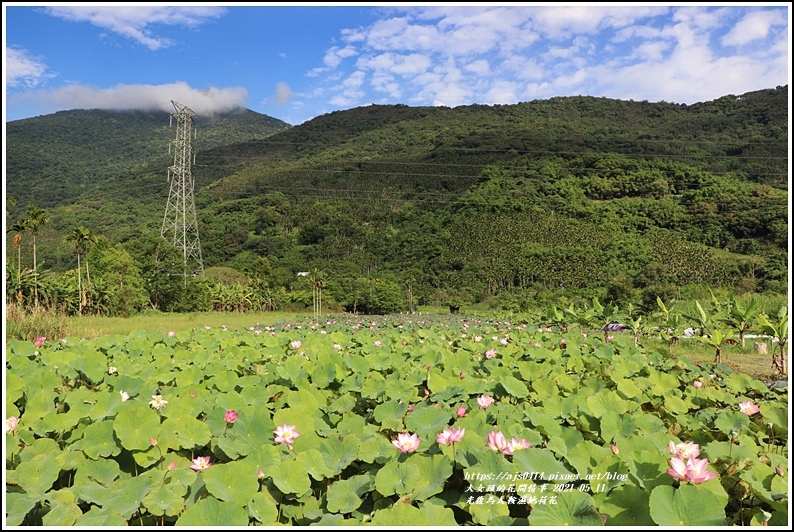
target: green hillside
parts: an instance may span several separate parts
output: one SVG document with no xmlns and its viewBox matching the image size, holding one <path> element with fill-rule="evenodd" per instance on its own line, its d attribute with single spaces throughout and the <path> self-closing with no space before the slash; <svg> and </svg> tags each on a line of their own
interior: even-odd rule
<svg viewBox="0 0 794 532">
<path fill-rule="evenodd" d="M 740 292 L 787 291 L 788 229 L 788 87 L 780 87 L 691 105 L 626 101 L 580 96 L 495 106 L 477 105 L 454 108 L 375 105 L 327 114 L 295 127 L 250 111 L 199 124 L 195 175 L 198 224 L 210 301 L 191 300 L 197 305 L 220 307 L 218 292 L 238 284 L 253 302 L 269 296 L 274 305 L 311 305 L 311 287 L 296 272 L 321 272 L 328 305 L 350 310 L 389 311 L 407 308 L 407 301 L 427 303 L 476 303 L 508 307 L 555 294 L 570 297 L 601 296 L 623 303 L 655 301 L 655 295 L 671 296 L 689 285 L 706 284 Z M 150 263 L 163 241 L 158 237 L 168 192 L 164 171 L 170 164 L 166 147 L 174 131 L 168 129 L 168 113 L 122 113 L 71 111 L 7 124 L 8 195 L 18 201 L 8 208 L 8 223 L 24 217 L 24 209 L 31 203 L 48 210 L 50 221 L 38 235 L 38 255 L 53 275 L 76 268 L 76 254 L 62 239 L 77 226 L 87 227 L 128 252 L 144 281 L 143 307 L 185 308 L 184 290 L 159 288 L 170 267 Z M 32 263 L 30 246 L 7 250 L 21 253 L 23 264 Z"/>
</svg>

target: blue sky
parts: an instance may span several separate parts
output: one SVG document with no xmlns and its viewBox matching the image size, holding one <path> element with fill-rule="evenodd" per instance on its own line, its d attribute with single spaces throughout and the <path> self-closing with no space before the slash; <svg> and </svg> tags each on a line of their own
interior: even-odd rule
<svg viewBox="0 0 794 532">
<path fill-rule="evenodd" d="M 4 2 L 4 121 L 9 121 L 76 108 L 158 108 L 173 112 L 172 99 L 203 115 L 242 106 L 297 125 L 325 113 L 376 103 L 418 106 L 488 104 L 508 104 L 560 96 L 581 95 L 690 104 L 790 83 L 790 3 L 746 4 L 591 4 L 490 3 L 478 5 L 387 3 L 377 4 L 198 4 L 126 3 L 27 4 Z"/>
</svg>

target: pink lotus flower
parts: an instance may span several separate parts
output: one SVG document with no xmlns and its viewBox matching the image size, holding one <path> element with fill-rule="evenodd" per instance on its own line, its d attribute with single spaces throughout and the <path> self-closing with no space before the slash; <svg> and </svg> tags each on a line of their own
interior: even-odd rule
<svg viewBox="0 0 794 532">
<path fill-rule="evenodd" d="M 464 417 L 467 412 L 465 406 L 460 406 L 456 411 L 456 416 L 459 417 Z"/>
<path fill-rule="evenodd" d="M 274 432 L 277 436 L 273 440 L 278 443 L 286 443 L 288 447 L 291 451 L 295 438 L 300 437 L 300 433 L 295 430 L 296 426 L 284 424 L 284 425 L 277 427 Z"/>
<path fill-rule="evenodd" d="M 257 477 L 260 479 L 264 479 L 266 475 L 265 474 L 263 470 L 259 469 L 257 471 Z"/>
<path fill-rule="evenodd" d="M 618 455 L 619 454 L 619 450 L 617 446 L 613 443 L 612 445 L 611 443 L 611 450 L 614 455 Z"/>
<path fill-rule="evenodd" d="M 374 343 L 375 347 L 381 347 L 382 345 L 381 341 L 377 340 Z"/>
<path fill-rule="evenodd" d="M 408 453 L 416 451 L 420 445 L 420 440 L 416 434 L 402 433 L 399 433 L 396 439 L 390 442 L 402 452 Z"/>
<path fill-rule="evenodd" d="M 699 454 L 700 450 L 699 445 L 693 442 L 675 444 L 671 441 L 668 442 L 668 450 L 673 456 L 682 460 L 686 460 L 690 458 L 696 458 Z"/>
<path fill-rule="evenodd" d="M 739 402 L 739 408 L 741 412 L 751 416 L 759 412 L 760 410 L 759 406 L 751 401 Z"/>
<path fill-rule="evenodd" d="M 495 358 L 497 354 L 496 349 L 490 349 L 486 351 L 485 355 L 487 359 L 491 359 Z"/>
<path fill-rule="evenodd" d="M 502 450 L 503 454 L 508 455 L 512 455 L 514 451 L 531 448 L 531 444 L 525 439 L 518 440 L 514 438 L 509 442 L 508 441 L 506 448 Z"/>
<path fill-rule="evenodd" d="M 205 456 L 203 457 L 198 457 L 192 460 L 193 464 L 189 467 L 196 471 L 200 471 L 206 469 L 208 469 L 211 465 L 209 456 Z"/>
<path fill-rule="evenodd" d="M 157 440 L 153 438 L 150 438 L 150 444 L 153 446 L 157 446 Z"/>
<path fill-rule="evenodd" d="M 299 340 L 295 340 L 291 342 L 290 345 L 293 349 L 298 350 L 302 347 L 302 342 Z"/>
<path fill-rule="evenodd" d="M 685 463 L 681 458 L 673 457 L 669 460 L 672 467 L 666 471 L 671 476 L 682 481 L 691 482 L 695 484 L 699 484 L 717 477 L 717 472 L 707 471 L 708 459 L 697 459 L 690 456 Z"/>
<path fill-rule="evenodd" d="M 5 429 L 6 433 L 10 433 L 14 431 L 17 427 L 19 423 L 19 419 L 15 416 L 11 416 L 11 417 L 6 419 L 5 424 Z"/>
<path fill-rule="evenodd" d="M 699 380 L 695 380 L 693 383 L 693 385 L 694 387 L 699 389 L 700 388 L 703 386 L 703 382 Z"/>
<path fill-rule="evenodd" d="M 169 337 L 175 337 L 175 331 L 171 330 L 173 331 L 169 331 L 168 334 Z"/>
<path fill-rule="evenodd" d="M 235 410 L 230 410 L 225 413 L 225 414 L 224 418 L 226 423 L 233 423 L 237 420 L 238 416 L 238 415 Z"/>
<path fill-rule="evenodd" d="M 168 465 L 168 471 L 172 471 L 176 468 L 177 462 L 175 461 Z"/>
<path fill-rule="evenodd" d="M 37 338 L 34 343 L 36 347 L 40 347 L 46 340 L 46 337 L 42 336 Z"/>
<path fill-rule="evenodd" d="M 508 443 L 505 437 L 501 431 L 491 431 L 488 435 L 487 444 L 490 449 L 500 452 L 504 452 L 504 450 L 508 448 Z"/>
<path fill-rule="evenodd" d="M 464 435 L 465 431 L 465 428 L 456 429 L 445 429 L 437 436 L 436 441 L 437 443 L 446 445 L 453 444 L 460 441 Z"/>
<path fill-rule="evenodd" d="M 484 409 L 488 408 L 493 402 L 493 398 L 491 396 L 481 395 L 482 396 L 478 397 L 477 402 L 478 406 L 479 406 Z"/>
<path fill-rule="evenodd" d="M 414 406 L 413 404 L 409 404 L 407 408 L 408 412 L 413 412 L 414 410 Z"/>
</svg>

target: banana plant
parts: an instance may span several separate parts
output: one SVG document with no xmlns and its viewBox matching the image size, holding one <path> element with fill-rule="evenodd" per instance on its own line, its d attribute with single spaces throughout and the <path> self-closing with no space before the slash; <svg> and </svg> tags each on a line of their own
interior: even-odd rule
<svg viewBox="0 0 794 532">
<path fill-rule="evenodd" d="M 579 327 L 581 333 L 583 333 L 585 327 L 589 327 L 593 324 L 594 316 L 593 309 L 587 308 L 583 308 L 576 311 L 572 302 L 569 307 L 563 309 L 563 312 L 571 318 Z"/>
<path fill-rule="evenodd" d="M 592 305 L 593 317 L 602 324 L 602 329 L 604 333 L 604 340 L 609 342 L 609 331 L 607 326 L 616 320 L 618 315 L 618 307 L 615 305 L 611 305 L 603 306 L 595 296 L 592 300 Z"/>
<path fill-rule="evenodd" d="M 677 313 L 672 313 L 664 304 L 660 297 L 657 296 L 657 304 L 661 311 L 655 315 L 663 317 L 664 321 L 664 327 L 660 328 L 660 335 L 668 344 L 668 351 L 671 355 L 673 351 L 673 346 L 679 342 L 683 324 L 681 319 L 681 315 Z"/>
<path fill-rule="evenodd" d="M 715 349 L 715 363 L 722 363 L 722 350 L 727 343 L 735 342 L 732 337 L 735 335 L 735 330 L 731 329 L 711 329 L 710 335 L 697 337 L 699 342 Z"/>
<path fill-rule="evenodd" d="M 741 347 L 745 348 L 745 335 L 752 327 L 760 311 L 756 306 L 756 302 L 754 298 L 749 301 L 746 307 L 739 302 L 735 300 L 733 296 L 730 296 L 728 301 L 729 305 L 728 315 L 722 320 L 728 325 L 738 330 Z"/>
<path fill-rule="evenodd" d="M 784 376 L 787 374 L 786 349 L 788 338 L 788 322 L 787 307 L 783 306 L 778 313 L 777 321 L 773 324 L 765 314 L 758 314 L 757 321 L 765 333 L 777 339 L 776 345 L 773 345 L 772 352 L 772 365 L 778 373 Z"/>
<path fill-rule="evenodd" d="M 642 318 L 642 314 L 637 314 L 636 318 L 632 317 L 636 313 L 633 304 L 629 303 L 627 307 L 626 322 L 633 335 L 634 342 L 634 346 L 638 348 L 639 342 L 639 337 L 645 332 L 642 323 L 641 325 Z"/>
</svg>

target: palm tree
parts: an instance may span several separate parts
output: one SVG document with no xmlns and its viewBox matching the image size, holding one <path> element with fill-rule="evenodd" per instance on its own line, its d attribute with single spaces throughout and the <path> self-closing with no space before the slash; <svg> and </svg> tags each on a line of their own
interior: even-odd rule
<svg viewBox="0 0 794 532">
<path fill-rule="evenodd" d="M 33 245 L 34 277 L 35 281 L 34 288 L 34 296 L 37 310 L 39 305 L 38 296 L 38 274 L 37 265 L 36 242 L 38 231 L 41 227 L 49 222 L 49 216 L 46 211 L 33 205 L 29 205 L 27 211 L 27 218 L 25 221 L 28 229 L 30 230 L 33 237 Z"/>
<path fill-rule="evenodd" d="M 79 299 L 78 310 L 78 314 L 82 314 L 82 310 L 86 304 L 86 295 L 82 288 L 81 261 L 81 255 L 86 252 L 90 244 L 96 241 L 96 237 L 93 236 L 90 229 L 88 229 L 83 226 L 79 226 L 73 230 L 70 234 L 65 237 L 65 240 L 72 243 L 77 254 L 78 268 L 78 295 Z M 88 265 L 86 259 L 86 270 L 88 276 Z"/>
<path fill-rule="evenodd" d="M 322 290 L 326 287 L 325 274 L 316 268 L 314 268 L 311 273 L 309 280 L 311 282 L 313 289 L 313 297 L 314 317 L 315 321 L 322 313 Z"/>
<path fill-rule="evenodd" d="M 23 233 L 29 229 L 24 219 L 20 219 L 12 224 L 8 229 L 7 232 L 13 232 L 12 242 L 13 246 L 17 248 L 18 253 L 17 276 L 18 289 L 21 272 L 21 245 Z"/>
</svg>

